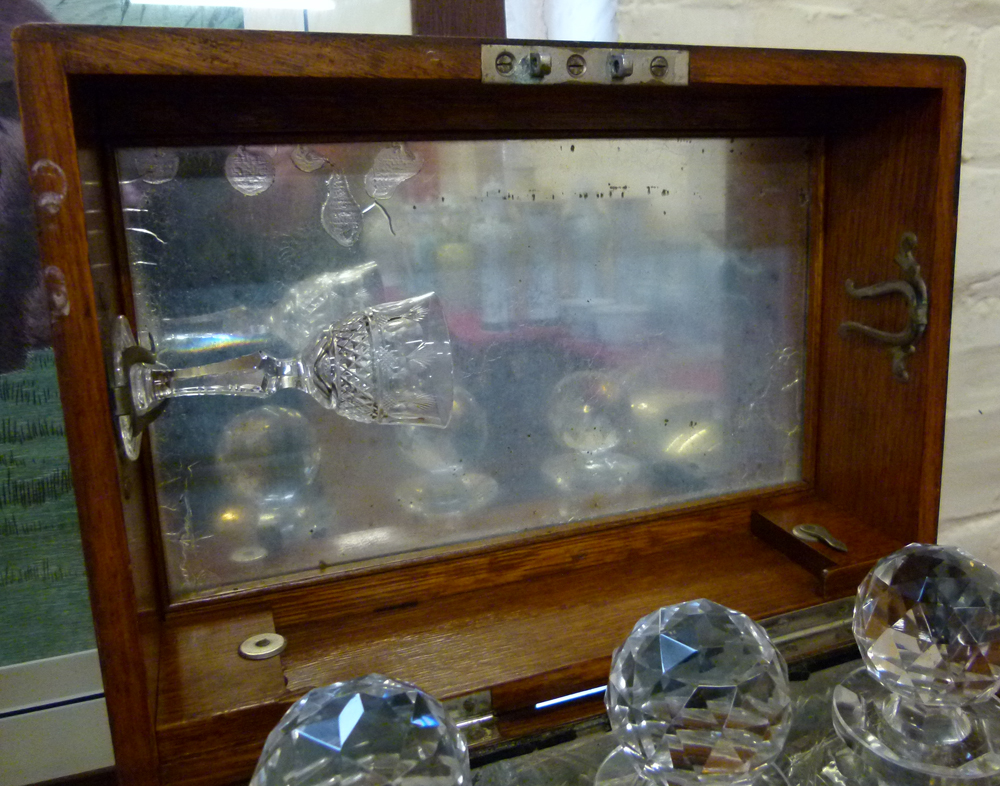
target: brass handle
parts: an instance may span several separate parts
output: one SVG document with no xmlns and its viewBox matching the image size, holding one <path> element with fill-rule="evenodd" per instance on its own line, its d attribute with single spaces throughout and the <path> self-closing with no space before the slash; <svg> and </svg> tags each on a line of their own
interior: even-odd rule
<svg viewBox="0 0 1000 786">
<path fill-rule="evenodd" d="M 907 300 L 908 323 L 903 329 L 897 332 L 882 331 L 857 322 L 848 321 L 841 324 L 838 332 L 842 337 L 854 332 L 889 346 L 894 376 L 903 383 L 910 378 L 906 366 L 906 358 L 913 353 L 927 326 L 929 305 L 927 288 L 913 253 L 917 245 L 917 238 L 913 233 L 907 232 L 902 235 L 895 259 L 902 272 L 903 279 L 885 282 L 863 287 L 856 287 L 850 278 L 845 283 L 847 294 L 856 299 L 864 299 L 893 294 L 900 294 Z"/>
</svg>

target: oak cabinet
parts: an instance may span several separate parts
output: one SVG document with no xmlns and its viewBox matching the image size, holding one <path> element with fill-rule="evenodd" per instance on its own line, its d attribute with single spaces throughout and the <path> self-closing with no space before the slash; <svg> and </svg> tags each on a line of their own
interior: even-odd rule
<svg viewBox="0 0 1000 786">
<path fill-rule="evenodd" d="M 248 777 L 266 734 L 292 700 L 311 687 L 375 671 L 411 681 L 443 699 L 489 691 L 499 734 L 509 736 L 601 710 L 593 700 L 549 711 L 534 705 L 605 681 L 612 651 L 640 615 L 667 603 L 705 596 L 761 618 L 849 595 L 875 559 L 911 541 L 934 541 L 937 528 L 964 74 L 961 60 L 944 57 L 690 47 L 616 46 L 242 32 L 31 26 L 17 32 L 18 79 L 77 495 L 116 756 L 123 782 L 225 784 Z M 323 327 L 373 303 L 432 291 L 442 303 L 454 365 L 454 401 L 449 429 L 367 425 L 345 420 L 292 389 L 269 398 L 189 397 L 170 402 L 145 430 L 137 461 L 127 457 L 117 430 L 130 415 L 126 384 L 115 373 L 124 316 L 157 362 L 183 369 L 258 351 L 293 358 Z M 245 638 L 276 632 L 289 642 L 281 657 L 252 661 L 237 654 Z M 793 536 L 797 524 L 820 523 L 848 545 L 844 553 Z"/>
</svg>

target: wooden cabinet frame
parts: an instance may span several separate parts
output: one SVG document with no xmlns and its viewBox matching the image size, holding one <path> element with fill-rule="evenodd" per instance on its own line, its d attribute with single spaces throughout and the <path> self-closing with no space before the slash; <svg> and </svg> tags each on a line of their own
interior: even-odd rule
<svg viewBox="0 0 1000 786">
<path fill-rule="evenodd" d="M 481 83 L 479 40 L 29 26 L 16 34 L 19 87 L 33 188 L 50 200 L 38 210 L 40 246 L 54 306 L 54 333 L 74 478 L 118 769 L 123 784 L 222 784 L 248 778 L 266 733 L 293 699 L 310 687 L 376 670 L 415 682 L 442 699 L 488 688 L 504 733 L 596 710 L 592 703 L 539 715 L 535 702 L 605 682 L 611 653 L 640 615 L 663 604 L 704 595 L 760 618 L 848 594 L 875 558 L 911 541 L 935 540 L 939 499 L 964 72 L 957 58 L 691 47 L 688 87 L 494 86 Z M 133 313 L 108 151 L 119 145 L 275 142 L 323 137 L 508 138 L 539 136 L 768 136 L 810 136 L 818 141 L 809 313 L 805 472 L 803 482 L 557 531 L 533 532 L 484 544 L 439 550 L 273 587 L 170 605 L 164 592 L 150 466 L 124 462 L 116 445 L 107 377 L 111 319 Z M 867 284 L 897 276 L 893 259 L 903 232 L 917 234 L 917 257 L 929 289 L 929 323 L 905 384 L 892 377 L 885 349 L 837 331 L 848 318 L 896 331 L 902 310 L 894 299 L 861 302 L 845 296 L 845 279 Z M 823 522 L 853 545 L 839 562 L 785 534 L 795 521 Z M 290 641 L 283 657 L 251 663 L 236 656 L 244 637 L 271 630 Z"/>
</svg>

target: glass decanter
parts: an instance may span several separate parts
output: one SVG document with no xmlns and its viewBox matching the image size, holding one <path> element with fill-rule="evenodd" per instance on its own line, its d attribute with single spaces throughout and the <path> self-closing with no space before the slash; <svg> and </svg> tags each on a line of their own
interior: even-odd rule
<svg viewBox="0 0 1000 786">
<path fill-rule="evenodd" d="M 622 384 L 608 371 L 581 371 L 569 374 L 556 385 L 549 403 L 548 417 L 550 427 L 556 439 L 571 450 L 551 456 L 543 465 L 543 472 L 553 486 L 568 495 L 619 491 L 641 479 L 642 469 L 638 460 L 617 450 L 627 430 L 628 400 Z"/>
<path fill-rule="evenodd" d="M 401 505 L 423 517 L 455 517 L 484 508 L 494 500 L 499 490 L 499 484 L 494 478 L 476 468 L 488 442 L 488 423 L 485 411 L 464 387 L 455 385 L 451 420 L 445 429 L 406 428 L 398 430 L 399 449 L 420 472 L 409 478 L 396 490 Z"/>
</svg>

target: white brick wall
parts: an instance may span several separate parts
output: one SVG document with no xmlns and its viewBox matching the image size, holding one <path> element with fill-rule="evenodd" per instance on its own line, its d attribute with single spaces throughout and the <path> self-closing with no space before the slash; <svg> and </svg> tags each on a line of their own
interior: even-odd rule
<svg viewBox="0 0 1000 786">
<path fill-rule="evenodd" d="M 951 54 L 963 57 L 968 65 L 963 159 L 940 531 L 940 541 L 962 546 L 1000 570 L 1000 230 L 1000 81 L 1000 0 L 821 0 L 815 3 L 792 0 L 619 0 L 618 25 L 621 40 L 687 44 L 730 45 Z"/>
</svg>

